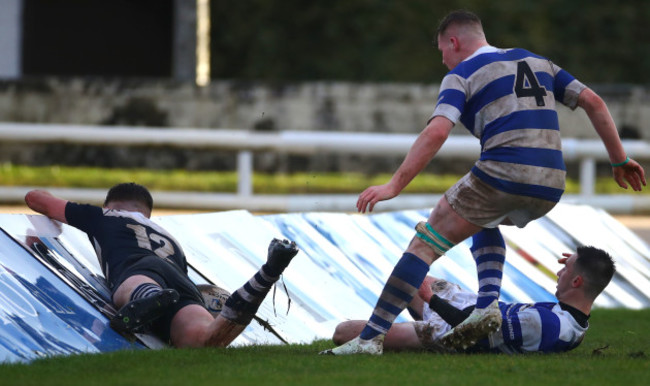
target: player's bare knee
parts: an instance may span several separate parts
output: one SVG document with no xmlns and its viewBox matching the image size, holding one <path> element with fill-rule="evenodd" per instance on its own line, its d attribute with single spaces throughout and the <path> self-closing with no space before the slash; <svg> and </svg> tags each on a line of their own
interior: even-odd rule
<svg viewBox="0 0 650 386">
<path fill-rule="evenodd" d="M 332 341 L 337 345 L 340 345 L 346 342 L 345 338 L 348 334 L 347 335 L 343 326 L 342 325 L 346 322 L 343 322 L 336 326 L 332 337 Z"/>
<path fill-rule="evenodd" d="M 197 348 L 205 346 L 209 336 L 208 325 L 204 323 L 188 323 L 181 327 L 173 327 L 170 335 L 172 343 L 175 347 L 190 347 Z"/>
<path fill-rule="evenodd" d="M 176 347 L 201 347 L 205 346 L 210 334 L 211 325 L 215 320 L 209 312 L 202 306 L 195 304 L 190 304 L 180 309 L 175 315 L 172 320 L 170 334 L 172 344 Z"/>
<path fill-rule="evenodd" d="M 353 339 L 359 335 L 365 325 L 365 321 L 355 320 L 350 320 L 339 323 L 336 327 L 332 339 L 336 345 L 340 345 L 345 343 Z"/>
</svg>

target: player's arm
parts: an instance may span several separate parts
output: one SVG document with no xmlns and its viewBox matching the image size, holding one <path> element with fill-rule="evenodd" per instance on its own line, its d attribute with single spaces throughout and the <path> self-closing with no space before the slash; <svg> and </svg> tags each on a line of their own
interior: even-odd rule
<svg viewBox="0 0 650 386">
<path fill-rule="evenodd" d="M 32 190 L 25 195 L 25 202 L 29 208 L 50 218 L 67 224 L 67 221 L 65 215 L 65 209 L 68 202 L 67 200 L 61 199 L 54 196 L 50 193 L 44 190 Z"/>
<path fill-rule="evenodd" d="M 418 137 L 412 146 L 404 160 L 389 182 L 398 193 L 402 191 L 410 182 L 433 158 L 447 139 L 454 125 L 450 120 L 442 116 L 435 116 Z"/>
<path fill-rule="evenodd" d="M 613 174 L 616 181 L 622 188 L 627 189 L 627 181 L 635 191 L 640 191 L 646 184 L 644 169 L 635 161 L 630 159 L 626 163 L 627 156 L 620 140 L 615 124 L 609 111 L 605 103 L 600 96 L 590 89 L 586 87 L 580 94 L 578 98 L 578 106 L 584 109 L 598 134 L 606 147 L 612 165 L 621 165 L 619 166 L 613 166 Z"/>
<path fill-rule="evenodd" d="M 420 134 L 410 149 L 404 160 L 389 182 L 383 185 L 372 186 L 363 191 L 359 197 L 357 204 L 358 211 L 363 213 L 367 210 L 371 212 L 377 202 L 390 199 L 398 195 L 410 182 L 431 160 L 437 153 L 443 144 L 447 139 L 454 125 L 450 120 L 442 116 L 435 116 Z"/>
</svg>

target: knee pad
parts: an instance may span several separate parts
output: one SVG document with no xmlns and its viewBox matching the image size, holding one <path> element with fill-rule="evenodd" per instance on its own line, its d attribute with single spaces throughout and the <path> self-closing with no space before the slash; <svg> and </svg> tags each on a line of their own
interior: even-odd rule
<svg viewBox="0 0 650 386">
<path fill-rule="evenodd" d="M 426 243 L 430 247 L 432 248 L 434 252 L 440 256 L 444 255 L 451 248 L 456 245 L 446 239 L 432 228 L 430 224 L 426 222 L 420 222 L 416 225 L 415 230 L 417 231 L 416 236 Z"/>
</svg>

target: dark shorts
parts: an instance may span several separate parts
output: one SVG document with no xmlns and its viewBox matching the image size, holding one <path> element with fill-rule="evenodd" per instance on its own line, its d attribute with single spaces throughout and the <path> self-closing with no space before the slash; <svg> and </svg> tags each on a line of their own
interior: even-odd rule
<svg viewBox="0 0 650 386">
<path fill-rule="evenodd" d="M 117 284 L 113 290 L 117 289 L 121 283 L 129 277 L 135 275 L 143 275 L 148 277 L 155 281 L 164 289 L 175 289 L 180 295 L 179 301 L 175 304 L 159 319 L 152 324 L 151 331 L 165 342 L 169 342 L 170 338 L 170 331 L 172 319 L 179 310 L 188 305 L 195 304 L 205 307 L 203 298 L 196 286 L 182 270 L 174 263 L 153 255 L 137 258 L 129 267 L 129 268 L 123 271 L 116 282 Z"/>
</svg>

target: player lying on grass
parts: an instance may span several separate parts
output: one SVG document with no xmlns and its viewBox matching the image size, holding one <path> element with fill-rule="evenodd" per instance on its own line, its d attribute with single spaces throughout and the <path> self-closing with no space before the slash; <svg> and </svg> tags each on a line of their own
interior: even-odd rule
<svg viewBox="0 0 650 386">
<path fill-rule="evenodd" d="M 264 298 L 298 251 L 296 243 L 274 239 L 269 244 L 267 261 L 251 279 L 228 297 L 219 315 L 215 318 L 207 309 L 201 293 L 187 275 L 187 261 L 180 244 L 163 228 L 150 220 L 154 200 L 144 186 L 132 183 L 123 183 L 112 187 L 107 194 L 103 207 L 79 204 L 58 198 L 43 190 L 35 190 L 27 193 L 24 199 L 30 208 L 53 219 L 73 226 L 85 232 L 95 249 L 102 269 L 112 294 L 113 303 L 120 310 L 111 321 L 111 326 L 120 333 L 141 332 L 144 328 L 177 347 L 227 346 L 243 331 L 253 318 Z"/>
<path fill-rule="evenodd" d="M 528 304 L 499 302 L 503 322 L 500 331 L 494 332 L 467 348 L 464 352 L 501 352 L 510 354 L 534 352 L 548 353 L 568 351 L 580 345 L 588 328 L 588 320 L 591 308 L 595 299 L 609 283 L 615 271 L 614 262 L 608 253 L 593 247 L 579 247 L 575 254 L 566 254 L 558 261 L 565 266 L 558 272 L 556 297 L 559 302 L 543 302 Z M 427 276 L 408 308 L 417 321 L 393 324 L 384 341 L 384 349 L 393 351 L 426 349 L 443 352 L 453 351 L 441 343 L 441 336 L 468 317 L 476 303 L 477 294 L 463 290 L 457 284 Z M 365 326 L 366 321 L 352 320 L 338 324 L 333 337 L 334 344 L 341 345 L 355 338 Z"/>
</svg>

